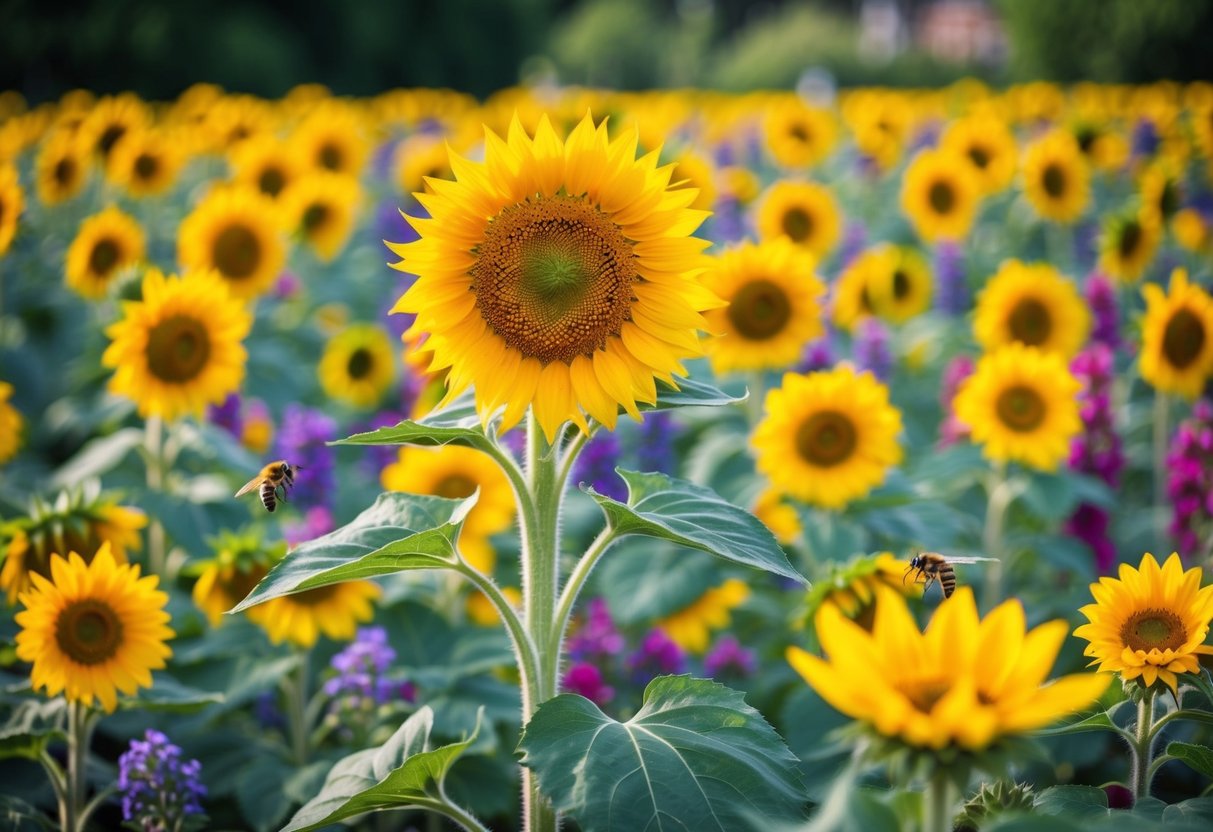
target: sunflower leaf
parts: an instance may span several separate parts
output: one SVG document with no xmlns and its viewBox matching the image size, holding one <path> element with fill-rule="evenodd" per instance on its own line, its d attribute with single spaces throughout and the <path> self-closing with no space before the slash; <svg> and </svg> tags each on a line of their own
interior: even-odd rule
<svg viewBox="0 0 1213 832">
<path fill-rule="evenodd" d="M 676 389 L 661 381 L 657 382 L 657 396 L 655 404 L 638 403 L 638 408 L 642 411 L 658 411 L 678 409 L 683 407 L 702 406 L 720 407 L 743 402 L 749 396 L 734 397 L 711 385 L 691 378 L 680 378 Z"/>
<path fill-rule="evenodd" d="M 1167 754 L 1181 761 L 1195 771 L 1213 779 L 1213 749 L 1203 745 L 1180 742 L 1170 742 L 1166 747 Z"/>
<path fill-rule="evenodd" d="M 421 420 L 404 420 L 395 425 L 353 435 L 347 438 L 328 443 L 332 445 L 411 445 L 426 446 L 457 445 L 481 448 L 487 448 L 491 442 L 482 427 L 469 397 L 466 403 L 460 398 L 451 407 L 432 414 Z"/>
<path fill-rule="evenodd" d="M 1106 815 L 1108 807 L 1107 796 L 1103 789 L 1092 786 L 1076 785 L 1060 785 L 1048 788 L 1039 794 L 1035 801 L 1035 808 L 1039 813 L 1047 815 L 1061 815 L 1071 817 L 1089 817 Z"/>
<path fill-rule="evenodd" d="M 1114 729 L 1116 725 L 1106 711 L 1100 711 L 1079 721 L 1034 732 L 1036 736 L 1055 736 L 1101 730 Z"/>
<path fill-rule="evenodd" d="M 797 760 L 763 717 L 744 702 L 743 694 L 712 681 L 682 676 L 667 676 L 654 679 L 645 690 L 643 707 L 629 722 L 616 722 L 585 697 L 565 693 L 543 703 L 527 725 L 519 744 L 523 764 L 535 772 L 541 787 L 559 810 L 570 813 L 586 832 L 602 832 L 664 828 L 728 831 L 744 828 L 749 817 L 760 816 L 769 821 L 801 819 L 806 796 L 797 769 Z"/>
<path fill-rule="evenodd" d="M 807 584 L 807 580 L 792 567 L 782 549 L 764 524 L 748 512 L 728 502 L 710 489 L 658 473 L 642 473 L 616 469 L 629 488 L 629 496 L 626 504 L 596 492 L 592 487 L 582 487 L 601 506 L 617 536 L 636 534 L 667 540 L 707 552 L 728 561 L 760 569 Z"/>
<path fill-rule="evenodd" d="M 156 673 L 153 678 L 152 688 L 142 688 L 132 697 L 124 697 L 119 700 L 123 709 L 176 713 L 189 713 L 223 701 L 223 693 L 202 690 L 185 685 L 166 673 Z"/>
<path fill-rule="evenodd" d="M 464 740 L 430 750 L 429 743 L 434 714 L 430 707 L 424 706 L 415 713 L 380 747 L 356 752 L 337 762 L 330 771 L 320 792 L 297 812 L 282 832 L 300 832 L 319 828 L 362 813 L 412 806 L 429 807 L 446 804 L 440 788 L 451 765 L 475 740 L 479 727 Z M 460 813 L 464 810 L 451 806 Z"/>
<path fill-rule="evenodd" d="M 440 568 L 454 564 L 456 539 L 465 516 L 476 502 L 477 493 L 461 501 L 429 496 L 391 492 L 380 495 L 374 504 L 347 525 L 317 539 L 301 544 L 280 561 L 245 599 L 230 611 L 234 613 L 275 598 L 302 591 L 349 581 L 365 579 L 406 570 Z"/>
<path fill-rule="evenodd" d="M 36 760 L 48 744 L 65 739 L 66 704 L 64 699 L 57 697 L 48 701 L 40 699 L 24 699 L 13 707 L 8 719 L 0 727 L 0 759 L 18 757 Z"/>
</svg>

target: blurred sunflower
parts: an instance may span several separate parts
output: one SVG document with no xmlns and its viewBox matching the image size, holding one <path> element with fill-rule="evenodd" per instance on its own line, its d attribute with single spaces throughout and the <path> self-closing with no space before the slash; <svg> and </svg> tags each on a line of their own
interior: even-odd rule
<svg viewBox="0 0 1213 832">
<path fill-rule="evenodd" d="M 1049 262 L 1028 264 L 1012 259 L 1003 262 L 994 276 L 989 279 L 978 297 L 974 323 L 974 334 L 979 345 L 988 352 L 1014 342 L 1054 352 L 1069 360 L 1084 346 L 1091 328 L 1091 314 L 1075 285 L 1060 274 Z"/>
<path fill-rule="evenodd" d="M 316 588 L 270 600 L 249 608 L 246 612 L 248 619 L 265 631 L 272 644 L 286 642 L 303 649 L 311 648 L 322 634 L 333 640 L 349 640 L 355 636 L 358 624 L 370 621 L 374 613 L 374 603 L 383 593 L 378 585 L 369 581 L 352 581 Z"/>
<path fill-rule="evenodd" d="M 78 194 L 86 182 L 92 163 L 88 150 L 73 131 L 60 130 L 53 133 L 42 142 L 35 163 L 35 179 L 38 198 L 43 205 L 52 206 L 72 198 Z"/>
<path fill-rule="evenodd" d="M 761 240 L 770 240 L 785 237 L 809 252 L 819 261 L 824 260 L 834 248 L 839 238 L 840 212 L 836 202 L 829 189 L 816 183 L 780 181 L 773 184 L 762 197 L 755 218 L 756 229 Z"/>
<path fill-rule="evenodd" d="M 312 108 L 309 116 L 296 130 L 291 139 L 291 144 L 304 164 L 312 168 L 358 177 L 367 156 L 368 148 L 363 133 L 362 119 L 353 107 L 340 101 L 330 100 Z"/>
<path fill-rule="evenodd" d="M 940 147 L 960 158 L 966 159 L 970 163 L 982 193 L 988 195 L 1000 192 L 1009 186 L 1014 176 L 1018 152 L 1015 139 L 1005 121 L 997 117 L 988 115 L 962 118 L 950 123 L 941 136 Z"/>
<path fill-rule="evenodd" d="M 1065 224 L 1073 223 L 1082 215 L 1090 200 L 1089 172 L 1077 143 L 1069 132 L 1056 130 L 1030 144 L 1025 150 L 1022 165 L 1025 195 L 1037 213 L 1043 218 Z"/>
<path fill-rule="evenodd" d="M 498 627 L 502 624 L 498 610 L 486 595 L 479 591 L 475 590 L 468 595 L 465 606 L 468 617 L 474 624 L 484 627 Z M 520 591 L 514 587 L 501 587 L 501 593 L 509 602 L 517 608 L 522 601 Z"/>
<path fill-rule="evenodd" d="M 19 218 L 24 208 L 24 192 L 20 185 L 16 169 L 13 165 L 0 163 L 0 256 L 4 255 L 10 247 L 16 233 Z"/>
<path fill-rule="evenodd" d="M 430 180 L 436 194 L 416 195 L 433 219 L 410 219 L 422 238 L 410 244 L 388 244 L 402 259 L 394 268 L 421 275 L 392 311 L 417 314 L 415 330 L 430 333 L 425 348 L 433 354 L 431 370 L 449 367 L 448 399 L 474 385 L 477 409 L 485 421 L 503 405 L 502 432 L 516 424 L 530 405 L 549 442 L 567 419 L 586 429 L 583 411 L 613 430 L 620 407 L 639 419 L 637 401 L 656 401 L 655 378 L 674 384 L 673 375 L 685 373 L 680 361 L 700 352 L 697 330 L 706 325 L 700 312 L 720 303 L 696 281 L 707 242 L 690 236 L 706 215 L 688 207 L 696 195 L 690 190 L 669 190 L 671 166 L 659 167 L 654 154 L 635 160 L 636 132 L 628 131 L 609 141 L 605 122 L 597 128 L 588 113 L 563 143 L 545 116 L 532 139 L 515 119 L 505 142 L 489 131 L 483 164 L 452 156 L 456 181 Z"/>
<path fill-rule="evenodd" d="M 85 219 L 67 250 L 65 272 L 67 285 L 84 297 L 94 299 L 104 297 L 117 276 L 127 269 L 141 263 L 146 255 L 146 242 L 143 230 L 135 219 L 114 206 L 110 206 Z"/>
<path fill-rule="evenodd" d="M 874 555 L 855 558 L 847 563 L 830 563 L 828 574 L 815 580 L 805 599 L 804 621 L 811 623 L 823 606 L 831 606 L 870 633 L 873 625 L 879 587 L 886 587 L 905 595 L 921 595 L 922 584 L 905 580 L 909 563 L 886 551 Z"/>
<path fill-rule="evenodd" d="M 228 152 L 240 144 L 255 137 L 272 133 L 276 127 L 278 121 L 269 102 L 250 95 L 223 95 L 206 105 L 201 115 L 198 133 L 204 146 L 219 152 Z"/>
<path fill-rule="evenodd" d="M 285 551 L 281 544 L 266 546 L 256 533 L 241 534 L 225 531 L 209 542 L 213 556 L 197 565 L 200 570 L 192 591 L 192 598 L 196 606 L 203 612 L 212 628 L 220 626 L 225 621 L 224 614 L 249 595 L 266 574 L 273 563 L 281 558 Z"/>
<path fill-rule="evenodd" d="M 929 244 L 939 240 L 957 240 L 966 236 L 973 223 L 981 199 L 979 181 L 966 159 L 944 150 L 927 150 L 918 152 L 905 171 L 901 196 L 902 210 L 920 237 Z"/>
<path fill-rule="evenodd" d="M 697 195 L 690 206 L 692 209 L 710 211 L 715 204 L 717 191 L 714 168 L 709 160 L 700 154 L 687 150 L 679 154 L 674 161 L 674 170 L 670 177 L 671 189 L 693 188 L 697 190 Z"/>
<path fill-rule="evenodd" d="M 425 178 L 440 179 L 451 179 L 453 175 L 450 167 L 446 143 L 437 137 L 421 134 L 412 136 L 400 142 L 395 151 L 393 167 L 400 190 L 406 195 L 428 191 L 425 185 Z"/>
<path fill-rule="evenodd" d="M 874 314 L 894 324 L 903 323 L 929 309 L 934 289 L 929 263 L 916 248 L 883 243 L 866 250 L 848 264 L 835 284 L 832 302 L 832 318 L 835 324 L 849 331 L 862 319 Z"/>
<path fill-rule="evenodd" d="M 837 130 L 833 115 L 825 110 L 811 106 L 798 99 L 789 96 L 776 101 L 768 108 L 763 124 L 767 147 L 775 161 L 786 168 L 803 168 L 811 166 L 824 159 L 832 150 L 836 142 Z"/>
<path fill-rule="evenodd" d="M 1060 462 L 1068 457 L 1071 439 L 1082 429 L 1077 400 L 1081 385 L 1070 372 L 1060 353 L 1046 353 L 1037 348 L 1014 342 L 980 358 L 975 372 L 964 380 L 953 402 L 953 410 L 958 420 L 969 427 L 972 440 L 981 445 L 984 457 L 999 462 L 1017 461 L 1043 471 L 1054 471 Z"/>
<path fill-rule="evenodd" d="M 1100 250 L 1099 263 L 1100 270 L 1124 283 L 1134 282 L 1140 278 L 1153 259 L 1162 239 L 1162 229 L 1157 221 L 1144 211 L 1137 210 L 1119 214 L 1111 214 L 1105 219 L 1099 245 Z"/>
<path fill-rule="evenodd" d="M 751 441 L 757 455 L 756 466 L 777 488 L 802 501 L 827 508 L 838 509 L 884 482 L 888 468 L 900 462 L 901 450 L 897 439 L 902 427 L 900 412 L 889 403 L 888 389 L 869 373 L 858 374 L 846 366 L 806 375 L 785 374 L 781 386 L 768 392 L 764 406 L 766 415 L 756 427 Z"/>
<path fill-rule="evenodd" d="M 291 232 L 297 232 L 315 251 L 322 260 L 328 261 L 335 257 L 345 245 L 351 233 L 361 195 L 361 189 L 356 179 L 347 175 L 316 171 L 296 178 L 282 191 L 279 201 L 283 226 Z"/>
<path fill-rule="evenodd" d="M 1199 253 L 1207 250 L 1211 239 L 1213 239 L 1209 223 L 1201 211 L 1194 208 L 1185 208 L 1177 212 L 1171 226 L 1177 242 L 1184 248 L 1190 251 Z"/>
<path fill-rule="evenodd" d="M 767 487 L 757 498 L 750 510 L 772 533 L 780 544 L 787 546 L 792 544 L 803 534 L 803 528 L 795 508 L 788 504 L 779 490 Z"/>
<path fill-rule="evenodd" d="M 727 307 L 706 312 L 708 326 L 719 335 L 706 343 L 714 370 L 719 374 L 738 370 L 782 369 L 797 361 L 806 343 L 823 333 L 820 299 L 826 289 L 815 274 L 813 258 L 783 237 L 759 244 L 745 242 L 720 254 L 705 276 L 704 285 L 728 303 Z"/>
<path fill-rule="evenodd" d="M 669 638 L 683 649 L 695 654 L 701 654 L 708 648 L 711 631 L 728 627 L 731 622 L 731 611 L 746 600 L 750 593 L 749 586 L 739 579 L 728 579 L 722 585 L 708 589 L 705 593 L 688 606 L 659 620 L 656 624 Z"/>
<path fill-rule="evenodd" d="M 179 138 L 161 130 L 151 129 L 129 132 L 116 143 L 107 161 L 106 174 L 114 182 L 122 187 L 133 197 L 140 198 L 162 194 L 174 183 L 186 160 Z"/>
<path fill-rule="evenodd" d="M 379 326 L 372 324 L 354 324 L 347 327 L 327 342 L 317 369 L 321 386 L 327 396 L 363 408 L 374 406 L 381 400 L 395 378 L 396 373 L 393 347 L 387 333 Z"/>
<path fill-rule="evenodd" d="M 208 403 L 217 404 L 238 388 L 244 376 L 247 355 L 242 341 L 251 329 L 252 315 L 240 301 L 228 295 L 227 284 L 212 272 L 194 271 L 168 278 L 153 268 L 143 277 L 141 301 L 123 301 L 123 318 L 106 329 L 111 342 L 102 357 L 102 365 L 116 370 L 109 384 L 110 391 L 134 400 L 141 416 L 158 415 L 170 421 L 188 413 L 200 417 Z"/>
<path fill-rule="evenodd" d="M 1140 185 L 1140 195 L 1143 212 L 1157 225 L 1165 227 L 1184 204 L 1184 192 L 1181 174 L 1177 163 L 1172 160 L 1159 160 L 1148 166 L 1141 176 Z"/>
<path fill-rule="evenodd" d="M 79 125 L 78 134 L 81 144 L 91 152 L 106 160 L 119 140 L 129 132 L 147 129 L 151 123 L 151 114 L 147 104 L 130 92 L 114 96 L 106 96 L 98 100 Z"/>
<path fill-rule="evenodd" d="M 63 692 L 69 701 L 91 706 L 95 700 L 108 714 L 116 709 L 118 691 L 132 696 L 139 687 L 152 687 L 151 671 L 163 668 L 172 651 L 165 642 L 175 634 L 168 626 L 167 594 L 157 589 L 158 576 L 140 577 L 140 566 L 118 562 L 105 542 L 88 561 L 72 550 L 66 558 L 56 556 L 50 563 L 51 579 L 35 573 L 32 588 L 19 596 L 25 608 L 14 617 L 21 630 L 16 637 L 16 652 L 19 659 L 32 663 L 31 682 L 34 689 L 44 689 L 49 697 Z"/>
<path fill-rule="evenodd" d="M 21 436 L 24 425 L 24 421 L 19 411 L 15 409 L 9 401 L 13 392 L 13 386 L 0 380 L 0 466 L 4 465 L 15 456 L 21 444 Z"/>
<path fill-rule="evenodd" d="M 178 258 L 184 269 L 201 271 L 214 270 L 227 284 L 232 296 L 246 300 L 257 296 L 271 286 L 285 264 L 286 250 L 278 231 L 278 216 L 275 203 L 258 192 L 240 185 L 212 190 L 181 223 L 178 233 Z"/>
<path fill-rule="evenodd" d="M 1186 270 L 1181 268 L 1172 272 L 1169 288 L 1166 293 L 1156 284 L 1148 284 L 1142 289 L 1147 306 L 1142 326 L 1141 373 L 1143 378 L 1161 392 L 1180 394 L 1192 400 L 1199 396 L 1213 368 L 1213 298 L 1197 285 L 1189 283 Z"/>
<path fill-rule="evenodd" d="M 276 199 L 294 180 L 304 172 L 304 167 L 287 143 L 271 135 L 258 134 L 232 148 L 228 155 L 234 172 L 233 181 L 254 189 L 272 199 Z"/>
</svg>

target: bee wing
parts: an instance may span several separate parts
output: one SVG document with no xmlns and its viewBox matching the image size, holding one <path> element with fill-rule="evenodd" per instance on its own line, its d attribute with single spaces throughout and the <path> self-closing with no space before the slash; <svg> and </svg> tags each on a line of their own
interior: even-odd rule
<svg viewBox="0 0 1213 832">
<path fill-rule="evenodd" d="M 947 556 L 947 561 L 951 563 L 969 564 L 981 562 L 995 562 L 999 560 L 998 558 L 984 557 L 955 557 Z"/>
<path fill-rule="evenodd" d="M 264 479 L 262 476 L 258 475 L 249 481 L 236 492 L 234 496 L 239 497 L 256 489 Z"/>
</svg>

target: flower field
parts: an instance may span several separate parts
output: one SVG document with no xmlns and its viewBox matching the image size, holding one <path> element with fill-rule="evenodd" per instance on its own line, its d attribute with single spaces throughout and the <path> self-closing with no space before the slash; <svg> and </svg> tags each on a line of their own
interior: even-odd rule
<svg viewBox="0 0 1213 832">
<path fill-rule="evenodd" d="M 350 100 L 309 84 L 271 101 L 199 84 L 166 103 L 79 91 L 31 109 L 17 93 L 0 93 L 0 812 L 10 829 L 437 829 L 617 832 L 640 830 L 1207 830 L 1213 814 L 1213 408 L 1213 83 L 991 87 L 968 80 L 937 90 L 852 89 L 833 95 L 512 88 L 482 101 L 450 90 L 410 89 Z"/>
</svg>

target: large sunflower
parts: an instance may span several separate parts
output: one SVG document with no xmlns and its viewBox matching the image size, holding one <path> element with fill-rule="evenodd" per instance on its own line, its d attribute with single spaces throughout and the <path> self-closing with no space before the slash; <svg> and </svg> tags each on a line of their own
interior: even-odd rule
<svg viewBox="0 0 1213 832">
<path fill-rule="evenodd" d="M 350 403 L 357 407 L 371 407 L 379 402 L 395 377 L 394 349 L 388 335 L 381 327 L 371 324 L 353 324 L 328 341 L 318 367 L 318 373 L 321 387 L 330 397 Z"/>
<path fill-rule="evenodd" d="M 1066 224 L 1074 222 L 1083 214 L 1090 197 L 1088 168 L 1076 141 L 1069 131 L 1057 130 L 1030 144 L 1025 151 L 1022 164 L 1025 194 L 1035 210 L 1043 218 Z"/>
<path fill-rule="evenodd" d="M 718 300 L 694 280 L 706 262 L 701 253 L 709 243 L 690 236 L 707 214 L 688 208 L 696 196 L 692 189 L 669 190 L 671 166 L 658 167 L 655 153 L 635 159 L 635 130 L 609 141 L 605 123 L 597 128 L 588 113 L 563 143 L 544 116 L 532 140 L 515 119 L 505 142 L 488 130 L 483 164 L 451 156 L 456 181 L 430 180 L 435 194 L 416 194 L 433 219 L 411 219 L 422 239 L 408 244 L 389 244 L 404 259 L 393 267 L 420 276 L 392 310 L 417 314 L 415 329 L 430 333 L 426 346 L 433 354 L 432 371 L 448 367 L 448 398 L 474 385 L 477 408 L 485 421 L 503 405 L 502 431 L 516 424 L 530 405 L 549 442 L 567 419 L 585 427 L 583 411 L 613 430 L 620 406 L 638 419 L 637 401 L 656 401 L 655 377 L 673 385 L 673 375 L 684 373 L 680 360 L 699 353 L 697 330 L 706 326 L 701 311 L 717 306 Z"/>
<path fill-rule="evenodd" d="M 0 257 L 7 252 L 15 236 L 19 218 L 24 206 L 24 193 L 19 183 L 17 172 L 14 166 L 0 163 Z"/>
<path fill-rule="evenodd" d="M 974 323 L 974 335 L 985 351 L 992 351 L 1008 343 L 1016 342 L 1072 358 L 1084 345 L 1091 327 L 1091 314 L 1074 284 L 1061 275 L 1050 263 L 1026 264 L 1014 259 L 1003 262 L 998 271 L 987 283 L 978 297 Z"/>
<path fill-rule="evenodd" d="M 837 204 L 829 189 L 816 183 L 781 181 L 772 185 L 763 197 L 757 210 L 755 222 L 760 239 L 773 239 L 785 237 L 808 251 L 818 260 L 824 260 L 836 245 L 839 236 L 840 214 Z"/>
<path fill-rule="evenodd" d="M 1146 553 L 1137 569 L 1128 564 L 1120 564 L 1119 578 L 1104 577 L 1089 586 L 1096 602 L 1078 610 L 1090 621 L 1074 630 L 1075 635 L 1089 642 L 1084 652 L 1101 671 L 1118 672 L 1124 680 L 1139 679 L 1148 687 L 1160 680 L 1173 691 L 1177 690 L 1180 674 L 1200 674 L 1199 655 L 1213 655 L 1213 646 L 1204 644 L 1213 614 L 1213 585 L 1201 587 L 1202 571 L 1198 566 L 1184 571 L 1179 555 L 1173 553 L 1161 568 L 1151 553 Z"/>
<path fill-rule="evenodd" d="M 847 366 L 806 375 L 785 374 L 781 387 L 769 391 L 764 404 L 766 417 L 758 424 L 751 440 L 757 455 L 756 468 L 768 477 L 774 486 L 805 502 L 836 509 L 864 495 L 883 482 L 888 469 L 902 459 L 897 437 L 902 428 L 900 412 L 889 403 L 887 388 L 868 373 L 857 374 Z"/>
<path fill-rule="evenodd" d="M 715 372 L 722 373 L 738 370 L 783 369 L 798 359 L 806 343 L 823 333 L 820 299 L 826 289 L 814 273 L 814 258 L 783 237 L 759 244 L 746 242 L 721 254 L 705 278 L 705 285 L 728 303 L 727 307 L 710 311 L 706 314 L 710 328 L 720 336 L 709 340 L 707 347 Z"/>
<path fill-rule="evenodd" d="M 201 271 L 214 270 L 227 283 L 232 296 L 243 299 L 253 298 L 267 289 L 279 275 L 285 263 L 286 250 L 278 231 L 277 208 L 271 200 L 258 192 L 245 187 L 235 186 L 216 189 L 202 199 L 181 224 L 178 233 L 178 258 L 184 268 Z"/>
<path fill-rule="evenodd" d="M 166 276 L 151 269 L 142 280 L 142 300 L 123 302 L 123 318 L 105 330 L 111 341 L 102 358 L 103 366 L 116 369 L 109 386 L 111 391 L 134 400 L 141 416 L 158 415 L 170 421 L 186 413 L 201 416 L 207 404 L 218 404 L 239 387 L 244 376 L 246 353 L 242 341 L 251 328 L 252 316 L 242 303 L 229 295 L 225 282 L 212 272 L 188 272 L 182 277 Z"/>
<path fill-rule="evenodd" d="M 333 640 L 348 640 L 354 637 L 359 623 L 365 623 L 374 616 L 374 602 L 383 593 L 378 585 L 369 581 L 352 581 L 321 587 L 273 599 L 248 609 L 246 615 L 249 620 L 263 629 L 273 644 L 287 642 L 304 649 L 314 646 L 321 633 Z"/>
<path fill-rule="evenodd" d="M 1061 354 L 1043 352 L 1039 349 L 1014 342 L 982 357 L 973 373 L 963 383 L 953 402 L 956 419 L 969 427 L 973 441 L 981 444 L 984 457 L 1000 462 L 1017 461 L 1041 470 L 1052 471 L 1068 456 L 1071 438 L 1081 430 L 1077 396 L 1082 384 L 1071 374 Z"/>
<path fill-rule="evenodd" d="M 118 564 L 107 545 L 103 544 L 89 563 L 72 551 L 67 558 L 55 557 L 51 564 L 51 580 L 34 573 L 32 589 L 19 596 L 26 609 L 16 615 L 16 623 L 23 629 L 16 635 L 17 657 L 32 664 L 31 679 L 34 689 L 44 689 L 49 697 L 64 692 L 69 701 L 91 705 L 95 699 L 107 713 L 116 710 L 118 692 L 133 695 L 138 688 L 152 686 L 151 670 L 163 668 L 172 651 L 165 642 L 173 636 L 165 606 L 169 596 L 156 588 L 159 577 L 152 575 L 141 577 L 138 565 Z"/>
<path fill-rule="evenodd" d="M 75 133 L 67 130 L 57 130 L 43 141 L 35 162 L 35 179 L 38 198 L 43 205 L 54 205 L 76 196 L 84 186 L 91 168 L 92 161 L 88 150 Z"/>
<path fill-rule="evenodd" d="M 901 196 L 902 210 L 920 237 L 929 243 L 939 240 L 957 240 L 963 238 L 972 226 L 980 200 L 980 185 L 968 162 L 954 153 L 942 150 L 927 150 L 918 153 L 905 171 Z"/>
<path fill-rule="evenodd" d="M 0 380 L 0 466 L 4 465 L 16 455 L 21 443 L 21 435 L 24 423 L 23 419 L 19 411 L 14 408 L 9 401 L 13 392 L 13 386 Z"/>
<path fill-rule="evenodd" d="M 85 219 L 67 251 L 66 260 L 66 279 L 68 286 L 86 298 L 100 298 L 106 295 L 115 277 L 124 270 L 142 262 L 147 251 L 144 232 L 136 220 L 116 207 L 110 206 L 102 211 Z"/>
<path fill-rule="evenodd" d="M 1147 306 L 1142 328 L 1141 375 L 1159 391 L 1180 394 L 1190 399 L 1196 399 L 1213 369 L 1213 298 L 1199 286 L 1189 283 L 1186 270 L 1177 269 L 1172 273 L 1168 293 L 1153 283 L 1142 287 Z"/>
<path fill-rule="evenodd" d="M 770 107 L 764 120 L 764 131 L 769 151 L 778 164 L 788 168 L 804 168 L 815 164 L 825 158 L 833 148 L 836 141 L 837 129 L 833 115 L 825 110 L 813 107 L 796 98 L 787 97 L 776 100 Z"/>
<path fill-rule="evenodd" d="M 1126 284 L 1138 280 L 1153 259 L 1162 239 L 1162 229 L 1155 217 L 1141 210 L 1109 215 L 1105 221 L 1100 241 L 1099 269 Z"/>
<path fill-rule="evenodd" d="M 323 171 L 317 171 L 296 178 L 282 193 L 279 202 L 284 228 L 296 233 L 313 248 L 321 259 L 327 261 L 336 256 L 346 244 L 352 230 L 361 192 L 358 181 L 351 176 Z"/>
<path fill-rule="evenodd" d="M 176 180 L 178 173 L 187 159 L 180 139 L 162 130 L 151 129 L 129 132 L 116 143 L 107 160 L 106 169 L 107 176 L 126 190 L 132 196 L 140 198 L 164 193 Z"/>
<path fill-rule="evenodd" d="M 982 192 L 988 195 L 1002 191 L 1011 183 L 1016 169 L 1017 159 L 1017 148 L 1014 136 L 1004 120 L 991 115 L 962 118 L 949 124 L 941 137 L 940 146 L 970 163 Z"/>
</svg>

